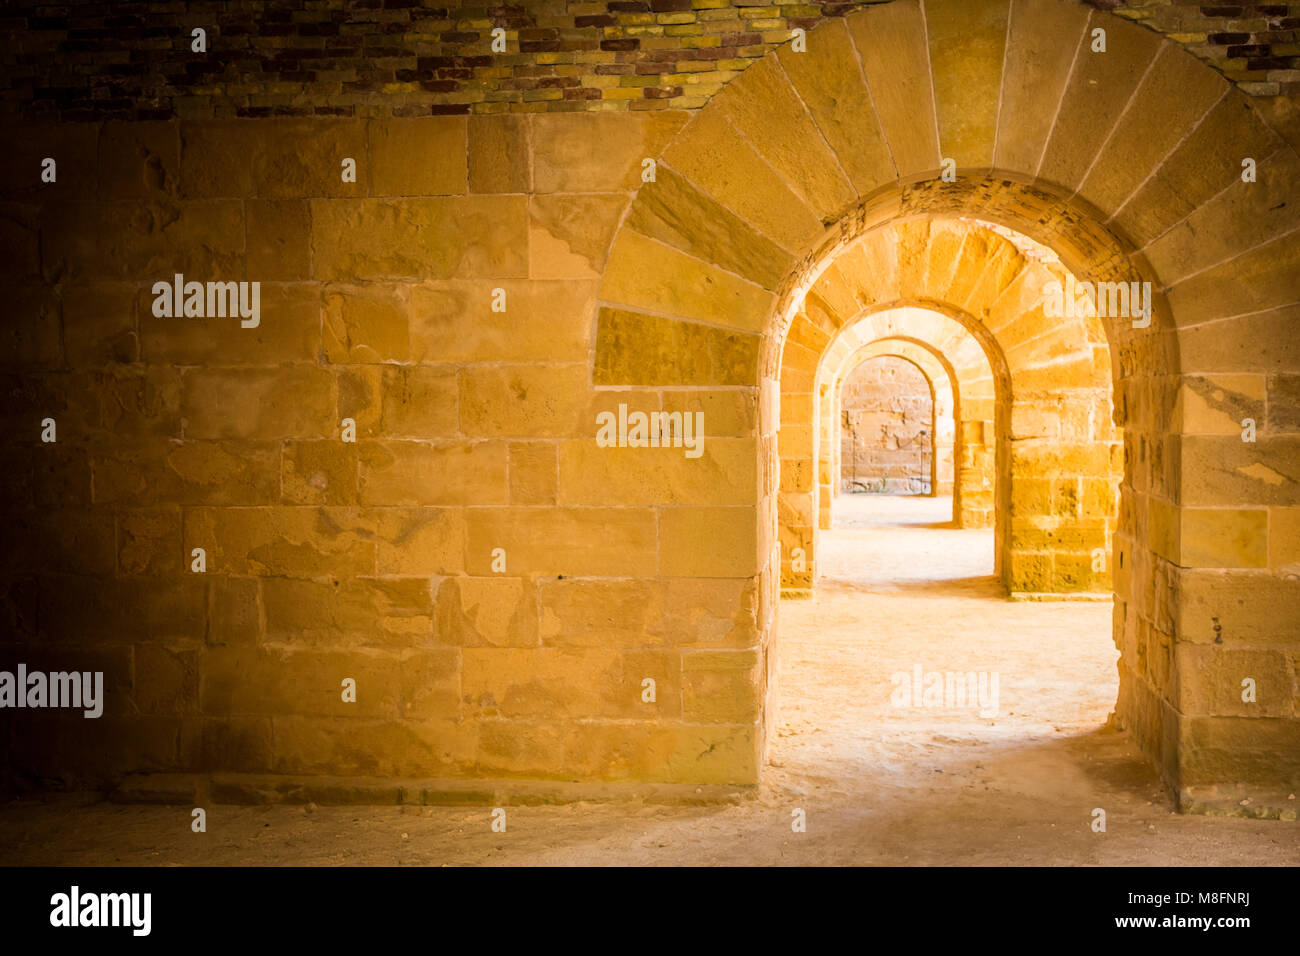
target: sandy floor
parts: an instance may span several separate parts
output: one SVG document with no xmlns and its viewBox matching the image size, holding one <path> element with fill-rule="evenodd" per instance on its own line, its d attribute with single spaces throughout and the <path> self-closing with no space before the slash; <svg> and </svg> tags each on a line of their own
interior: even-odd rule
<svg viewBox="0 0 1300 956">
<path fill-rule="evenodd" d="M 507 833 L 491 833 L 489 808 L 211 807 L 206 834 L 191 834 L 189 808 L 16 803 L 0 809 L 0 862 L 31 864 L 699 864 L 822 864 L 1279 865 L 1300 863 L 1300 823 L 1177 815 L 1154 776 L 1123 735 L 1102 729 L 1116 696 L 1116 651 L 1110 638 L 1110 603 L 1017 603 L 1001 598 L 992 578 L 992 532 L 951 530 L 949 499 L 853 497 L 838 502 L 837 530 L 824 536 L 824 584 L 815 602 L 786 602 L 781 609 L 779 713 L 761 795 L 734 805 L 699 807 L 623 803 L 509 808 Z M 918 664 L 923 672 L 982 672 L 999 676 L 996 715 L 980 716 L 977 707 L 909 707 L 892 705 L 893 673 L 911 673 Z M 1106 833 L 1091 831 L 1094 807 L 1106 811 Z M 806 813 L 806 833 L 791 832 L 792 810 Z"/>
</svg>

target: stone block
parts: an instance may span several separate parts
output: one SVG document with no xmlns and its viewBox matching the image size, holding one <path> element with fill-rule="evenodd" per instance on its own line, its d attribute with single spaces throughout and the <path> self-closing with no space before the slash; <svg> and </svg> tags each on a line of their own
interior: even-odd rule
<svg viewBox="0 0 1300 956">
<path fill-rule="evenodd" d="M 468 503 L 476 505 L 503 504 L 507 499 L 506 444 L 498 442 L 480 442 L 472 444 L 434 444 L 416 441 L 373 441 L 360 443 L 360 496 L 362 504 L 369 506 L 460 505 Z"/>
<path fill-rule="evenodd" d="M 661 574 L 682 577 L 751 577 L 759 572 L 758 518 L 753 507 L 672 507 L 661 509 L 659 516 L 659 570 Z"/>
<path fill-rule="evenodd" d="M 656 519 L 652 509 L 620 508 L 479 508 L 467 509 L 466 569 L 471 575 L 492 575 L 493 549 L 504 549 L 507 575 L 631 577 L 656 573 Z"/>
<path fill-rule="evenodd" d="M 434 508 L 400 508 L 386 507 L 378 511 L 376 539 L 376 564 L 378 573 L 383 574 L 428 576 L 462 572 L 465 534 L 463 514 L 459 510 Z"/>
<path fill-rule="evenodd" d="M 93 453 L 91 457 L 96 503 L 131 507 L 147 500 L 158 504 L 207 505 L 213 506 L 269 504 L 278 500 L 280 492 L 280 450 L 277 442 L 170 441 L 162 445 L 155 443 L 132 443 Z"/>
<path fill-rule="evenodd" d="M 493 280 L 489 282 L 454 281 L 421 283 L 412 287 L 409 317 L 412 361 L 423 363 L 456 362 L 588 362 L 589 358 L 592 318 L 596 305 L 596 283 L 576 280 L 556 281 Z M 492 312 L 494 289 L 504 291 L 506 312 Z"/>
<path fill-rule="evenodd" d="M 476 114 L 468 117 L 467 144 L 468 189 L 474 193 L 526 193 L 531 191 L 531 156 L 529 144 L 529 117 L 516 115 L 490 115 Z"/>
<path fill-rule="evenodd" d="M 434 116 L 417 118 L 372 120 L 369 124 L 368 135 L 370 173 L 368 182 L 371 196 L 419 196 L 464 194 L 467 189 L 467 117 Z"/>
<path fill-rule="evenodd" d="M 621 231 L 614 244 L 601 288 L 602 300 L 653 313 L 664 313 L 705 323 L 757 333 L 762 331 L 775 305 L 774 295 L 763 288 L 630 230 Z"/>
<path fill-rule="evenodd" d="M 601 308 L 598 317 L 594 376 L 596 385 L 757 385 L 758 337 L 626 310 Z"/>
<path fill-rule="evenodd" d="M 331 575 L 364 575 L 375 573 L 375 517 L 365 512 L 343 507 L 286 507 L 216 508 L 202 507 L 186 513 L 185 548 L 205 547 L 209 571 L 223 574 L 313 578 Z"/>
<path fill-rule="evenodd" d="M 589 371 L 583 366 L 518 365 L 514 366 L 482 366 L 463 370 L 459 375 L 460 427 L 470 437 L 512 437 L 516 438 L 563 437 L 595 432 L 595 422 L 586 417 L 589 406 Z"/>
<path fill-rule="evenodd" d="M 276 369 L 191 369 L 184 374 L 182 408 L 186 421 L 186 437 L 198 439 L 263 439 L 318 438 L 336 434 L 340 424 L 335 420 L 337 401 L 334 376 L 324 369 L 310 366 L 286 366 Z"/>
<path fill-rule="evenodd" d="M 528 203 L 529 275 L 535 279 L 598 279 L 602 275 L 610 245 L 627 203 L 627 195 L 620 193 L 598 194 L 556 194 L 531 196 Z"/>
<path fill-rule="evenodd" d="M 705 110 L 697 114 L 667 150 L 663 160 L 669 167 L 728 207 L 766 237 L 789 252 L 799 252 L 811 246 L 821 236 L 823 225 L 817 214 L 804 203 L 727 120 L 719 110 Z"/>
<path fill-rule="evenodd" d="M 434 635 L 438 643 L 463 647 L 535 647 L 539 645 L 537 608 L 534 587 L 531 581 L 516 577 L 462 577 L 446 578 L 438 587 Z"/>
<path fill-rule="evenodd" d="M 738 500 L 750 500 L 756 493 L 757 451 L 753 439 L 709 439 L 702 441 L 700 458 L 687 458 L 685 448 L 635 448 L 601 447 L 591 439 L 562 442 L 559 447 L 559 500 L 562 505 L 726 505 Z"/>
<path fill-rule="evenodd" d="M 848 31 L 842 20 L 830 19 L 819 26 L 816 40 L 806 53 L 794 53 L 789 46 L 778 47 L 776 58 L 859 195 L 865 196 L 895 177 L 893 163 L 879 124 Z"/>
<path fill-rule="evenodd" d="M 556 503 L 559 475 L 556 444 L 549 442 L 511 442 L 508 447 L 508 458 L 510 501 L 511 505 L 552 505 Z"/>
<path fill-rule="evenodd" d="M 934 96 L 942 154 L 956 161 L 958 168 L 982 169 L 993 166 L 994 139 L 997 131 L 1009 7 L 1005 0 L 927 0 L 926 21 Z"/>
<path fill-rule="evenodd" d="M 869 7 L 845 18 L 862 66 L 881 128 L 889 145 L 899 176 L 905 179 L 929 174 L 940 169 L 940 155 L 931 82 L 925 16 L 919 2 L 905 2 Z"/>
<path fill-rule="evenodd" d="M 585 113 L 540 115 L 532 119 L 533 187 L 536 193 L 583 193 L 633 190 L 641 184 L 642 159 L 658 157 L 683 124 L 686 115 L 676 111 L 657 111 L 640 114 Z"/>
<path fill-rule="evenodd" d="M 314 200 L 312 206 L 315 277 L 329 281 L 365 280 L 391 278 L 404 279 L 496 278 L 521 277 L 527 274 L 527 200 L 521 196 L 475 196 L 465 197 L 356 200 Z"/>
</svg>

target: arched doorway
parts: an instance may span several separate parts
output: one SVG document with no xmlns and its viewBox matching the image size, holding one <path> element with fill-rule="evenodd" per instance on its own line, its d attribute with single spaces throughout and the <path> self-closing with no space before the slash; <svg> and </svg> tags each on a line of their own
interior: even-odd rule
<svg viewBox="0 0 1300 956">
<path fill-rule="evenodd" d="M 830 485 L 836 498 L 840 493 L 861 494 L 951 496 L 952 486 L 952 397 L 945 375 L 935 382 L 917 362 L 895 354 L 879 354 L 863 358 L 836 383 L 834 398 L 840 412 L 831 421 L 832 460 L 840 463 L 830 471 Z"/>
<path fill-rule="evenodd" d="M 971 5 L 897 1 L 852 14 L 811 33 L 806 55 L 784 48 L 748 70 L 687 124 L 661 155 L 657 181 L 641 188 L 613 244 L 600 295 L 594 363 L 595 385 L 754 389 L 759 406 L 753 499 L 698 515 L 715 539 L 752 547 L 754 561 L 731 567 L 757 586 L 753 726 L 753 776 L 763 747 L 781 556 L 776 533 L 781 495 L 814 494 L 812 476 L 778 467 L 777 434 L 797 436 L 796 410 L 781 393 L 797 382 L 813 404 L 816 362 L 781 370 L 816 325 L 797 321 L 818 281 L 844 250 L 873 231 L 966 216 L 1007 227 L 1053 250 L 1066 270 L 1087 283 L 1151 284 L 1150 321 L 1108 315 L 1092 356 L 1114 375 L 1115 423 L 1123 428 L 1124 476 L 1114 550 L 1114 639 L 1121 652 L 1118 718 L 1185 802 L 1230 776 L 1274 781 L 1296 722 L 1252 723 L 1250 743 L 1227 743 L 1231 722 L 1193 693 L 1203 660 L 1226 658 L 1204 645 L 1216 587 L 1287 588 L 1257 574 L 1259 546 L 1235 547 L 1277 495 L 1259 482 L 1192 478 L 1197 467 L 1216 474 L 1215 454 L 1284 476 L 1294 471 L 1286 441 L 1243 445 L 1185 414 L 1203 366 L 1254 376 L 1252 336 L 1285 341 L 1299 273 L 1288 213 L 1232 225 L 1231 203 L 1242 199 L 1238 142 L 1263 143 L 1280 167 L 1296 167 L 1297 157 L 1220 77 L 1171 44 L 1107 14 L 1046 0 Z M 1007 308 L 1041 312 L 1043 291 L 1021 280 L 1013 252 L 992 252 L 983 238 L 947 257 L 949 276 L 923 276 L 977 298 L 989 283 L 1002 285 L 997 302 L 974 313 L 980 327 Z M 1072 56 L 1095 26 L 1111 34 L 1110 60 Z M 1134 97 L 1152 63 L 1171 94 Z M 898 275 L 902 297 L 885 305 L 918 304 L 916 275 Z M 644 238 L 676 251 L 654 264 L 640 254 Z M 1214 249 L 1191 246 L 1190 238 L 1224 225 Z M 1166 209 L 1170 192 L 1182 195 L 1188 227 Z M 1270 209 L 1296 187 L 1279 179 L 1270 186 Z M 1043 576 L 1011 565 L 1005 573 Z"/>
</svg>

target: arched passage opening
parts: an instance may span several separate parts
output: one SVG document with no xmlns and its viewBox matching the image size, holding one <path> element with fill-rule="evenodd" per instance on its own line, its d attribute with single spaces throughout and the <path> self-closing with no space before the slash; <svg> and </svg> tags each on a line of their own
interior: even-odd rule
<svg viewBox="0 0 1300 956">
<path fill-rule="evenodd" d="M 1047 250 L 1010 228 L 997 233 L 985 223 L 959 218 L 914 218 L 874 228 L 836 252 L 798 303 L 781 358 L 782 419 L 777 441 L 784 470 L 778 507 L 783 550 L 782 593 L 788 597 L 809 597 L 817 578 L 817 532 L 826 525 L 832 495 L 828 482 L 810 483 L 811 459 L 824 457 L 827 408 L 802 393 L 811 367 L 813 383 L 822 383 L 850 350 L 877 339 L 898 336 L 924 343 L 949 364 L 964 399 L 956 450 L 959 478 L 955 518 L 964 527 L 995 526 L 995 571 L 1009 594 L 1031 597 L 1109 593 L 1109 555 L 1116 522 L 1121 443 L 1113 418 L 1112 367 L 1104 329 L 1095 309 L 1056 310 L 1047 293 L 1076 287 L 1077 279 Z"/>
<path fill-rule="evenodd" d="M 833 439 L 843 450 L 843 463 L 839 472 L 830 476 L 833 484 L 853 494 L 932 496 L 936 482 L 935 429 L 935 396 L 932 382 L 912 362 L 890 356 L 879 356 L 864 360 L 839 383 L 838 393 L 841 415 L 829 424 L 836 434 Z"/>
<path fill-rule="evenodd" d="M 952 498 L 951 519 L 955 527 L 978 527 L 991 525 L 995 475 L 992 449 L 971 447 L 978 422 L 983 433 L 984 415 L 991 415 L 993 396 L 977 394 L 985 390 L 977 381 L 959 379 L 955 368 L 933 345 L 903 336 L 887 336 L 861 346 L 837 362 L 836 355 L 847 350 L 849 338 L 829 348 L 825 363 L 825 375 L 833 384 L 823 393 L 819 413 L 828 427 L 821 431 L 820 469 L 831 476 L 839 469 L 839 444 L 829 432 L 837 418 L 835 382 L 844 379 L 844 370 L 873 355 L 891 355 L 913 362 L 928 379 L 935 394 L 935 494 Z M 823 481 L 819 490 L 819 528 L 830 528 L 831 504 L 841 489 L 833 482 Z M 991 375 L 985 379 L 986 387 L 991 385 Z"/>
<path fill-rule="evenodd" d="M 1123 478 L 1113 550 L 1115 644 L 1120 650 L 1118 718 L 1187 806 L 1237 779 L 1287 786 L 1297 779 L 1300 723 L 1278 710 L 1263 722 L 1238 711 L 1211 674 L 1231 665 L 1232 649 L 1212 646 L 1210 619 L 1230 612 L 1241 636 L 1237 650 L 1276 654 L 1295 640 L 1252 624 L 1226 595 L 1247 593 L 1294 610 L 1297 590 L 1273 570 L 1284 554 L 1267 527 L 1273 510 L 1297 506 L 1294 441 L 1281 433 L 1245 447 L 1214 415 L 1230 395 L 1249 396 L 1226 380 L 1236 373 L 1262 384 L 1272 368 L 1298 365 L 1286 328 L 1300 302 L 1296 245 L 1296 154 L 1223 79 L 1171 44 L 1107 14 L 1049 0 L 976 3 L 895 1 L 851 14 L 810 34 L 806 54 L 784 47 L 746 71 L 683 128 L 659 157 L 657 179 L 639 190 L 614 240 L 601 286 L 593 364 L 596 387 L 753 392 L 758 412 L 753 434 L 754 480 L 725 505 L 677 500 L 659 516 L 660 571 L 752 585 L 752 664 L 731 686 L 747 705 L 735 711 L 732 779 L 756 779 L 769 728 L 777 595 L 788 573 L 776 531 L 782 494 L 817 494 L 814 477 L 784 467 L 789 392 L 814 403 L 819 333 L 814 288 L 864 236 L 892 234 L 906 244 L 936 221 L 971 218 L 1013 230 L 1054 251 L 1064 269 L 1082 281 L 1151 289 L 1149 321 L 1106 315 L 1087 370 L 1113 375 L 1114 424 L 1123 428 Z M 858 301 L 858 308 L 928 304 L 932 283 L 962 293 L 953 304 L 981 321 L 1013 328 L 1015 315 L 1043 316 L 1043 289 L 1026 280 L 1020 250 L 991 229 L 946 257 L 947 276 L 915 271 L 933 256 L 898 256 L 896 299 Z M 1243 144 L 1271 159 L 1268 189 L 1249 192 L 1239 182 Z M 1008 561 L 1011 583 L 1056 580 L 1070 569 Z M 1094 26 L 1109 31 L 1111 59 L 1092 58 L 1082 44 Z M 1056 534 L 1007 511 L 1005 536 Z M 1008 442 L 1033 425 L 1031 409 L 1011 408 Z M 713 558 L 678 561 L 678 550 L 708 542 Z M 1070 442 L 1031 430 L 1042 454 Z M 1075 540 L 1088 545 L 1105 529 L 1079 527 Z M 1262 339 L 1277 346 L 1276 358 L 1256 361 Z M 999 290 L 992 303 L 969 307 L 991 284 Z M 1045 386 L 1059 381 L 1059 366 L 1039 368 Z M 807 427 L 808 462 L 816 462 L 815 429 Z M 1035 367 L 1026 363 L 1024 383 L 1032 391 Z M 802 347 L 812 360 L 789 362 Z M 1120 455 L 1111 441 L 1105 464 Z"/>
<path fill-rule="evenodd" d="M 942 367 L 929 353 L 878 343 L 856 354 L 837 375 L 832 376 L 822 406 L 826 421 L 821 438 L 826 445 L 820 460 L 829 464 L 821 487 L 832 503 L 843 493 L 899 494 L 951 497 L 953 490 L 953 440 L 955 434 L 952 385 Z"/>
</svg>

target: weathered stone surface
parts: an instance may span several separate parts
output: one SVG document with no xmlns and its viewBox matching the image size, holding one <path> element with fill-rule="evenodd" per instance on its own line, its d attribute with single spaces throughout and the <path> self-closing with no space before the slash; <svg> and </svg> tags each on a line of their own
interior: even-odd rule
<svg viewBox="0 0 1300 956">
<path fill-rule="evenodd" d="M 457 375 L 453 370 L 442 367 L 418 367 L 384 367 L 381 378 L 382 414 L 379 426 L 381 433 L 392 438 L 430 439 L 455 437 L 461 431 L 457 386 Z"/>
<path fill-rule="evenodd" d="M 1141 242 L 1156 238 L 1207 200 L 1240 178 L 1242 157 L 1260 158 L 1272 155 L 1282 141 L 1259 117 L 1249 98 L 1232 90 L 1217 104 L 1128 201 L 1117 216 Z"/>
<path fill-rule="evenodd" d="M 251 124 L 237 120 L 219 120 L 182 123 L 180 127 L 181 154 L 180 191 L 185 198 L 247 197 L 280 198 L 363 195 L 371 178 L 364 160 L 367 154 L 366 125 L 363 121 L 276 118 Z M 351 183 L 342 181 L 342 161 L 347 157 L 357 159 L 357 182 Z"/>
<path fill-rule="evenodd" d="M 1080 43 L 1084 41 L 1089 15 L 1085 8 L 1062 2 L 1010 4 L 1006 54 L 993 163 L 999 168 L 1013 171 L 1036 172 Z"/>
<path fill-rule="evenodd" d="M 929 76 L 927 38 L 924 14 L 919 2 L 908 1 L 871 7 L 854 13 L 846 21 L 865 74 L 873 103 L 900 177 L 904 179 L 933 172 L 941 166 L 933 92 Z"/>
<path fill-rule="evenodd" d="M 1004 0 L 926 0 L 926 21 L 941 152 L 956 161 L 958 168 L 983 168 L 992 166 L 1007 29 L 1008 5 Z"/>
<path fill-rule="evenodd" d="M 139 200 L 116 203 L 52 203 L 42 212 L 41 259 L 46 277 L 60 276 L 68 280 L 136 280 L 143 282 L 170 281 L 177 272 L 197 281 L 233 281 L 241 277 L 245 238 L 243 206 L 237 201 L 175 203 L 168 200 Z M 21 243 L 6 243 L 6 247 L 22 248 Z"/>
<path fill-rule="evenodd" d="M 345 647 L 407 647 L 429 643 L 433 630 L 434 607 L 428 580 L 423 577 L 352 578 L 343 580 L 313 581 L 271 577 L 261 582 L 266 638 L 270 642 Z"/>
<path fill-rule="evenodd" d="M 744 724 L 759 721 L 761 714 L 761 700 L 757 678 L 759 655 L 753 650 L 734 651 L 693 651 L 683 655 L 683 711 L 686 719 L 706 723 Z"/>
<path fill-rule="evenodd" d="M 652 509 L 616 508 L 571 508 L 549 509 L 506 508 L 472 508 L 466 512 L 466 570 L 473 575 L 492 575 L 495 548 L 505 551 L 505 574 L 562 576 L 631 577 L 655 574 L 656 558 L 656 517 Z"/>
<path fill-rule="evenodd" d="M 1300 436 L 1284 435 L 1273 438 L 1261 438 L 1254 443 L 1242 442 L 1239 434 L 1234 436 L 1187 435 L 1180 438 L 1174 461 L 1181 474 L 1180 499 L 1182 504 L 1196 507 L 1262 505 L 1300 506 Z"/>
<path fill-rule="evenodd" d="M 140 354 L 146 363 L 206 366 L 230 365 L 276 367 L 286 363 L 314 362 L 321 351 L 321 311 L 319 291 L 308 285 L 269 283 L 261 285 L 259 293 L 259 325 L 245 329 L 239 318 L 157 317 L 152 312 L 153 294 L 143 289 L 135 304 Z"/>
<path fill-rule="evenodd" d="M 520 366 L 479 367 L 460 373 L 460 427 L 469 437 L 561 437 L 594 432 L 595 422 L 587 419 L 589 374 L 585 366 Z"/>
<path fill-rule="evenodd" d="M 539 583 L 540 635 L 543 645 L 582 647 L 627 648 L 664 644 L 664 595 L 660 585 L 651 581 L 583 580 L 558 579 Z"/>
<path fill-rule="evenodd" d="M 376 569 L 379 574 L 427 576 L 442 574 L 456 574 L 463 570 L 464 536 L 464 519 L 460 510 L 431 508 L 401 508 L 385 507 L 378 512 L 376 552 Z"/>
<path fill-rule="evenodd" d="M 570 280 L 552 281 L 495 280 L 491 283 L 462 281 L 420 283 L 411 288 L 409 317 L 412 361 L 424 363 L 451 362 L 585 362 L 589 354 L 592 316 L 596 307 L 595 283 Z M 506 312 L 492 312 L 494 289 L 503 291 Z"/>
<path fill-rule="evenodd" d="M 125 644 L 132 635 L 146 634 L 155 641 L 174 639 L 197 641 L 203 638 L 207 587 L 199 575 L 159 578 L 139 576 L 115 580 L 80 576 L 46 575 L 38 584 L 39 634 L 46 639 L 75 644 L 96 643 L 103 645 Z"/>
<path fill-rule="evenodd" d="M 685 577 L 748 577 L 758 573 L 758 522 L 755 509 L 747 507 L 711 508 L 698 507 L 677 507 L 660 510 L 659 517 L 660 553 L 660 574 Z"/>
<path fill-rule="evenodd" d="M 856 197 L 857 193 L 814 123 L 810 115 L 775 59 L 765 59 L 755 64 L 718 94 L 715 102 L 735 127 L 823 222 L 838 217 Z"/>
<path fill-rule="evenodd" d="M 1234 568 L 1255 568 L 1267 566 L 1268 514 L 1266 510 L 1190 509 L 1186 508 L 1181 511 L 1179 564 L 1185 567 Z"/>
<path fill-rule="evenodd" d="M 594 375 L 596 385 L 756 385 L 758 340 L 754 336 L 612 308 L 601 308 L 598 319 Z"/>
<path fill-rule="evenodd" d="M 10 345 L 9 354 L 0 359 L 4 367 L 18 369 L 55 368 L 62 364 L 62 350 L 59 317 L 59 302 L 52 290 L 40 285 L 14 285 L 5 288 L 5 297 L 13 311 L 5 331 L 6 345 Z"/>
<path fill-rule="evenodd" d="M 774 296 L 761 287 L 630 230 L 623 230 L 613 246 L 601 290 L 602 300 L 632 309 L 665 314 L 751 332 L 762 331 L 774 306 Z"/>
<path fill-rule="evenodd" d="M 624 194 L 560 194 L 532 196 L 528 205 L 529 275 L 536 279 L 577 279 L 598 278 L 605 264 L 610 244 L 628 200 Z"/>
<path fill-rule="evenodd" d="M 263 619 L 260 583 L 257 579 L 214 574 L 209 577 L 206 642 L 213 644 L 246 643 L 258 640 L 263 632 Z"/>
<path fill-rule="evenodd" d="M 464 647 L 535 647 L 539 645 L 538 628 L 538 614 L 532 582 L 520 577 L 452 577 L 442 582 L 438 589 L 434 637 L 439 643 Z"/>
<path fill-rule="evenodd" d="M 68 288 L 64 293 L 61 304 L 65 346 L 69 363 L 75 367 L 86 368 L 112 364 L 127 364 L 137 360 L 140 348 L 134 309 L 138 287 L 129 283 L 112 283 Z"/>
<path fill-rule="evenodd" d="M 820 30 L 811 48 L 804 53 L 795 53 L 789 45 L 779 48 L 777 56 L 781 66 L 805 106 L 859 195 L 866 196 L 894 177 L 894 166 L 847 30 L 841 20 L 827 22 Z"/>
<path fill-rule="evenodd" d="M 515 505 L 552 505 L 556 504 L 559 475 L 556 444 L 549 442 L 511 442 L 508 451 L 508 460 L 510 491 L 510 504 Z"/>
<path fill-rule="evenodd" d="M 686 457 L 685 448 L 635 448 L 601 447 L 592 439 L 565 441 L 559 447 L 559 498 L 561 505 L 722 505 L 755 494 L 757 451 L 753 439 L 704 439 L 699 458 Z"/>
<path fill-rule="evenodd" d="M 157 504 L 169 503 L 185 505 L 248 505 L 273 503 L 279 496 L 279 445 L 271 442 L 235 442 L 186 441 L 168 443 L 161 447 L 154 443 L 125 445 L 95 453 L 91 459 L 94 481 L 94 495 L 96 503 L 131 506 L 147 500 Z"/>
<path fill-rule="evenodd" d="M 312 203 L 315 278 L 330 280 L 398 278 L 445 279 L 477 276 L 522 277 L 527 273 L 527 202 L 523 197 L 503 196 L 358 200 L 317 200 Z"/>
<path fill-rule="evenodd" d="M 822 225 L 816 212 L 809 208 L 718 111 L 706 111 L 697 115 L 664 153 L 664 163 L 687 180 L 710 194 L 779 246 L 790 252 L 798 252 L 809 246 L 822 233 Z"/>
<path fill-rule="evenodd" d="M 101 131 L 100 125 L 87 123 L 27 123 L 20 128 L 8 121 L 4 130 L 6 140 L 10 145 L 0 157 L 0 195 L 6 200 L 32 199 L 48 192 L 49 184 L 41 181 L 43 159 L 47 157 L 57 158 L 60 194 L 75 199 L 94 198 L 101 186 L 97 172 L 99 162 L 98 141 Z"/>
<path fill-rule="evenodd" d="M 374 574 L 375 566 L 374 519 L 355 509 L 335 507 L 292 507 L 214 508 L 194 508 L 186 515 L 185 548 L 204 547 L 209 570 L 224 574 L 264 576 L 272 573 L 289 577 L 311 578 L 333 574 Z"/>
<path fill-rule="evenodd" d="M 251 439 L 316 438 L 331 434 L 337 426 L 334 417 L 336 395 L 333 376 L 324 370 L 308 366 L 284 366 L 277 370 L 245 369 L 194 369 L 184 375 L 182 406 L 188 437 L 198 439 Z"/>
<path fill-rule="evenodd" d="M 149 509 L 122 513 L 117 520 L 117 568 L 119 573 L 154 575 L 177 574 L 189 563 L 184 561 L 181 545 L 181 514 L 179 509 Z"/>
<path fill-rule="evenodd" d="M 685 121 L 685 114 L 674 112 L 632 114 L 626 117 L 593 113 L 539 116 L 532 119 L 533 190 L 538 193 L 584 193 L 635 189 L 641 182 L 643 158 L 657 158 Z"/>
<path fill-rule="evenodd" d="M 302 716 L 276 715 L 272 720 L 274 745 L 272 771 L 283 774 L 295 773 L 388 778 L 413 777 L 433 778 L 466 774 L 476 766 L 475 753 L 480 732 L 476 725 L 449 719 L 368 719 L 349 715 L 315 718 Z M 365 747 L 358 746 L 357 740 L 365 740 Z"/>
<path fill-rule="evenodd" d="M 1277 197 L 1300 173 L 1300 158 L 1294 152 L 1280 151 L 1259 162 L 1258 181 L 1251 183 L 1237 182 L 1190 214 L 1185 220 L 1147 247 L 1146 254 L 1161 276 L 1172 284 L 1183 277 L 1220 264 L 1240 251 L 1275 240 L 1290 244 L 1287 237 L 1300 223 L 1300 214 L 1287 203 L 1277 203 Z"/>
<path fill-rule="evenodd" d="M 409 505 L 502 504 L 507 500 L 506 451 L 505 443 L 435 444 L 418 441 L 375 441 L 360 443 L 360 498 L 363 505 Z"/>
<path fill-rule="evenodd" d="M 1073 190 L 1078 188 L 1095 158 L 1101 150 L 1160 45 L 1157 37 L 1139 26 L 1111 18 L 1100 23 L 1100 14 L 1094 13 L 1088 27 L 1089 35 L 1083 39 L 1037 172 L 1039 177 Z M 1092 52 L 1092 29 L 1104 26 L 1106 38 L 1106 52 Z"/>
<path fill-rule="evenodd" d="M 1143 184 L 1151 169 L 1159 166 L 1222 98 L 1230 84 L 1217 73 L 1205 70 L 1203 64 L 1190 54 L 1169 46 L 1162 46 L 1152 69 L 1144 76 L 1130 104 L 1080 187 L 1080 195 L 1097 208 L 1109 211 L 1119 209 L 1136 189 Z"/>
<path fill-rule="evenodd" d="M 357 285 L 332 285 L 325 286 L 324 303 L 321 319 L 323 353 L 329 362 L 344 364 L 409 361 L 410 357 L 409 317 L 412 311 L 410 290 L 404 286 L 375 284 Z"/>
<path fill-rule="evenodd" d="M 281 502 L 287 504 L 348 505 L 357 503 L 358 485 L 358 457 L 356 445 L 335 440 L 285 442 L 283 448 L 281 462 Z"/>
<path fill-rule="evenodd" d="M 468 120 L 467 136 L 468 168 L 468 185 L 471 193 L 526 193 L 531 188 L 531 157 L 529 143 L 529 118 L 525 116 L 505 115 L 475 115 Z"/>
<path fill-rule="evenodd" d="M 311 237 L 310 204 L 302 199 L 281 200 L 250 200 L 245 202 L 246 230 L 246 269 L 248 279 L 259 282 L 305 280 L 311 276 Z"/>
<path fill-rule="evenodd" d="M 629 211 L 627 224 L 631 229 L 685 251 L 705 262 L 711 262 L 728 271 L 747 278 L 765 288 L 774 290 L 789 272 L 793 264 L 790 254 L 717 200 L 701 191 L 672 169 L 666 167 L 659 170 L 654 189 L 642 190 Z"/>
<path fill-rule="evenodd" d="M 370 173 L 367 178 L 371 196 L 412 196 L 465 194 L 467 187 L 467 120 L 462 117 L 425 117 L 412 119 L 375 120 L 368 123 L 368 137 Z"/>
</svg>

